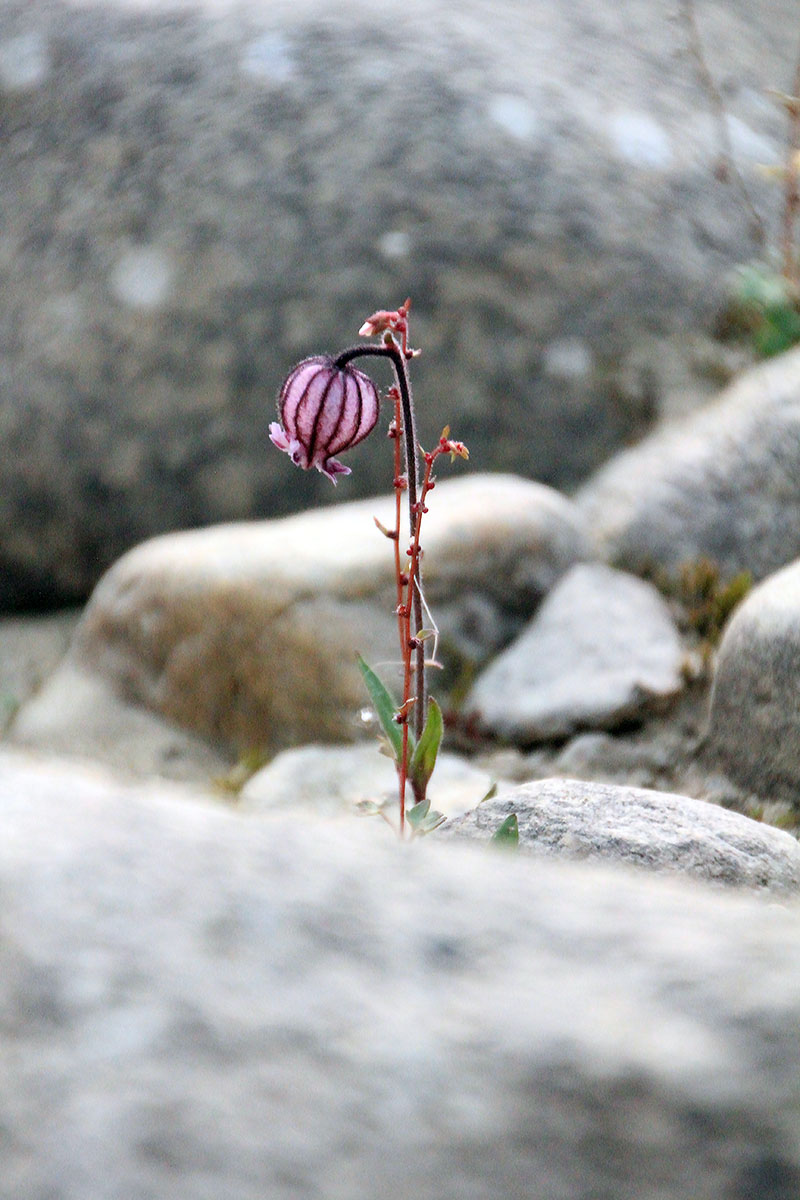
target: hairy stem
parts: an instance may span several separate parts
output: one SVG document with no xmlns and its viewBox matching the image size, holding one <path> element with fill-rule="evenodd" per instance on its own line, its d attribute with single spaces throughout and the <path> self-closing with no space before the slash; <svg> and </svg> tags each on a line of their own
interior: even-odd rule
<svg viewBox="0 0 800 1200">
<path fill-rule="evenodd" d="M 402 505 L 402 494 L 406 487 L 406 480 L 402 473 L 402 452 L 400 442 L 402 437 L 403 423 L 401 394 L 398 388 L 392 388 L 389 393 L 394 402 L 394 418 L 389 432 L 394 444 L 394 473 L 393 484 L 395 492 L 395 521 L 391 536 L 394 542 L 394 555 L 396 586 L 396 608 L 399 641 L 403 658 L 403 683 L 402 712 L 406 709 L 410 693 L 409 619 L 407 614 L 404 576 L 400 551 L 400 540 Z M 408 724 L 405 718 L 402 728 L 402 742 L 401 759 L 397 766 L 399 793 L 399 834 L 403 837 L 405 826 L 405 795 L 408 772 Z"/>
<path fill-rule="evenodd" d="M 403 427 L 411 545 L 417 539 L 418 445 L 413 399 L 405 355 L 392 339 L 380 345 L 359 345 L 344 351 L 335 359 L 335 365 L 340 368 L 356 358 L 369 356 L 389 358 L 393 365 L 401 398 L 403 414 Z M 425 647 L 421 642 L 415 651 L 416 699 L 414 706 L 414 730 L 417 740 L 421 737 L 425 723 L 427 706 L 425 672 Z M 423 629 L 423 621 L 420 562 L 418 554 L 409 586 L 406 603 L 412 607 L 415 636 Z"/>
</svg>

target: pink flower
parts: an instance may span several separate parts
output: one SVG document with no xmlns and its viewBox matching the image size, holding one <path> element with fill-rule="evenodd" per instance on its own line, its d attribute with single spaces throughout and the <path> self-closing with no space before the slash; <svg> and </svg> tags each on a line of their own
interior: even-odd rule
<svg viewBox="0 0 800 1200">
<path fill-rule="evenodd" d="M 281 421 L 270 424 L 270 440 L 281 450 L 289 454 L 295 464 L 305 469 L 315 467 L 335 484 L 337 475 L 351 472 L 333 456 L 353 447 L 369 434 L 377 422 L 379 413 L 379 399 L 377 389 L 368 376 L 349 365 L 338 367 L 331 357 L 319 355 L 305 359 L 293 369 L 283 384 L 278 401 L 278 410 Z"/>
</svg>

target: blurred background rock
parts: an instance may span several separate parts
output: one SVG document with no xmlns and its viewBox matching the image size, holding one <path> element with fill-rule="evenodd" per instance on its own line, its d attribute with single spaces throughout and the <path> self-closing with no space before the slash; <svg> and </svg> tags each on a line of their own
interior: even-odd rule
<svg viewBox="0 0 800 1200">
<path fill-rule="evenodd" d="M 690 408 L 708 395 L 730 364 L 713 340 L 729 269 L 757 251 L 747 213 L 719 172 L 719 137 L 670 0 L 625 0 L 612 6 L 549 0 L 410 0 L 387 9 L 360 0 L 269 2 L 0 0 L 0 436 L 0 608 L 44 608 L 83 599 L 103 570 L 127 548 L 155 532 L 232 519 L 265 516 L 387 489 L 391 463 L 369 442 L 349 459 L 355 473 L 334 492 L 325 478 L 301 475 L 266 442 L 278 384 L 296 359 L 348 345 L 367 312 L 414 296 L 413 342 L 425 348 L 415 370 L 422 439 L 431 441 L 446 420 L 469 445 L 475 469 L 513 471 L 567 489 L 661 417 Z M 769 84 L 785 87 L 792 71 L 784 32 L 796 18 L 796 0 L 698 0 L 697 10 L 710 64 L 725 99 L 735 154 L 759 207 L 777 219 L 779 204 L 753 167 L 780 161 L 783 118 L 764 93 Z"/>
</svg>

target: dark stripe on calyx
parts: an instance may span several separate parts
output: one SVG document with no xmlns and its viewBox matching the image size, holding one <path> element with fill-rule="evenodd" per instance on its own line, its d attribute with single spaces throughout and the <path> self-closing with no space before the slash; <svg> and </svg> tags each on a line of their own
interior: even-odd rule
<svg viewBox="0 0 800 1200">
<path fill-rule="evenodd" d="M 296 403 L 293 414 L 294 432 L 294 436 L 305 448 L 305 440 L 300 430 L 299 425 L 300 408 L 308 397 L 311 388 L 321 368 L 317 369 L 311 375 Z"/>
<path fill-rule="evenodd" d="M 327 456 L 329 457 L 337 452 L 341 447 L 336 445 L 340 429 L 345 416 L 348 410 L 348 387 L 352 374 L 351 372 L 334 368 L 342 378 L 343 390 L 343 397 L 336 423 L 327 440 Z M 341 444 L 345 446 L 349 444 L 349 438 L 348 438 Z"/>
<path fill-rule="evenodd" d="M 320 419 L 325 409 L 330 391 L 332 386 L 336 383 L 339 372 L 329 367 L 321 367 L 320 370 L 325 370 L 329 371 L 329 378 L 323 390 L 318 407 L 313 419 L 311 434 L 307 447 L 308 461 L 312 461 L 316 447 Z"/>
</svg>

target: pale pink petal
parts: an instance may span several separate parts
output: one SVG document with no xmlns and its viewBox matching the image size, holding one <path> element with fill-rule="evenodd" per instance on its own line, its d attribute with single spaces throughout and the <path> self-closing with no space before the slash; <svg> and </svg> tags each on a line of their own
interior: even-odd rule
<svg viewBox="0 0 800 1200">
<path fill-rule="evenodd" d="M 270 439 L 277 448 L 288 453 L 290 442 L 285 432 L 277 422 L 272 422 L 269 427 L 269 435 Z"/>
<path fill-rule="evenodd" d="M 337 481 L 336 475 L 350 475 L 351 469 L 344 465 L 334 458 L 329 458 L 323 463 L 316 464 L 318 470 L 332 481 L 335 485 Z"/>
</svg>

